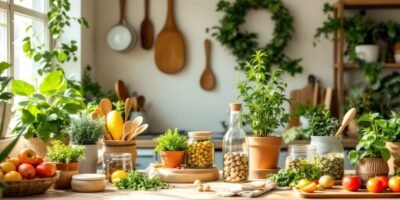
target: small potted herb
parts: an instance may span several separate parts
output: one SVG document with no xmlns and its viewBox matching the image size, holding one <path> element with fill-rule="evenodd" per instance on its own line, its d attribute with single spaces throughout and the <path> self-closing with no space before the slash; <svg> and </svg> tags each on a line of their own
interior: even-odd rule
<svg viewBox="0 0 400 200">
<path fill-rule="evenodd" d="M 72 176 L 78 173 L 78 160 L 83 158 L 84 151 L 84 147 L 74 147 L 63 144 L 61 141 L 55 140 L 51 142 L 51 145 L 47 149 L 46 158 L 55 164 L 57 169 L 61 172 L 58 178 L 55 182 L 54 187 L 56 189 L 71 189 L 71 184 Z"/>
<path fill-rule="evenodd" d="M 163 167 L 168 168 L 174 168 L 179 166 L 183 163 L 185 152 L 187 148 L 187 139 L 186 137 L 179 134 L 178 129 L 176 129 L 173 131 L 170 129 L 166 130 L 168 131 L 154 140 L 158 143 L 154 150 L 155 152 L 159 152 L 162 161 Z"/>
<path fill-rule="evenodd" d="M 97 120 L 93 120 L 86 116 L 82 116 L 81 118 L 72 120 L 70 125 L 67 131 L 69 134 L 70 139 L 73 145 L 81 145 L 85 147 L 84 159 L 79 160 L 79 173 L 96 173 L 97 169 L 98 154 L 98 147 L 97 143 L 99 139 L 103 134 L 104 129 L 104 125 L 103 121 L 99 119 Z"/>
<path fill-rule="evenodd" d="M 356 174 L 360 177 L 364 184 L 371 178 L 377 176 L 387 176 L 389 171 L 388 165 L 386 161 L 390 158 L 390 152 L 385 146 L 387 139 L 383 133 L 383 131 L 379 124 L 382 123 L 383 118 L 377 113 L 369 113 L 361 116 L 358 121 L 363 128 L 361 137 L 357 146 L 356 145 L 356 149 L 349 152 L 348 157 L 351 163 L 356 166 Z"/>
<path fill-rule="evenodd" d="M 392 112 L 392 116 L 391 118 L 387 120 L 381 121 L 380 126 L 382 129 L 383 133 L 387 138 L 386 147 L 390 152 L 391 157 L 388 161 L 389 171 L 392 174 L 399 170 L 400 170 L 400 150 L 399 152 L 400 146 L 400 113 Z"/>
<path fill-rule="evenodd" d="M 245 65 L 246 73 L 246 80 L 240 81 L 237 86 L 240 94 L 239 96 L 243 101 L 244 106 L 248 108 L 248 113 L 243 115 L 244 120 L 249 124 L 253 131 L 254 136 L 248 137 L 249 153 L 249 158 L 250 178 L 265 178 L 266 173 L 271 169 L 276 170 L 279 158 L 280 150 L 283 138 L 275 133 L 276 129 L 285 125 L 288 121 L 289 115 L 285 110 L 283 104 L 289 100 L 286 97 L 285 92 L 287 85 L 281 78 L 282 70 L 278 69 L 271 71 L 271 66 L 265 65 L 266 53 L 261 51 L 256 51 L 251 60 Z"/>
</svg>

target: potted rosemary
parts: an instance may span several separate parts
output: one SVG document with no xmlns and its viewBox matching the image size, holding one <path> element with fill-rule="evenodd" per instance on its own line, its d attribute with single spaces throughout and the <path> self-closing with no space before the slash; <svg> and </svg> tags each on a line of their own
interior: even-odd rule
<svg viewBox="0 0 400 200">
<path fill-rule="evenodd" d="M 173 131 L 169 128 L 168 131 L 154 140 L 158 143 L 154 150 L 155 152 L 159 152 L 162 162 L 163 167 L 168 168 L 174 168 L 180 166 L 183 162 L 185 154 L 185 150 L 187 149 L 187 139 L 185 136 L 181 136 L 178 131 L 178 128 Z"/>
</svg>

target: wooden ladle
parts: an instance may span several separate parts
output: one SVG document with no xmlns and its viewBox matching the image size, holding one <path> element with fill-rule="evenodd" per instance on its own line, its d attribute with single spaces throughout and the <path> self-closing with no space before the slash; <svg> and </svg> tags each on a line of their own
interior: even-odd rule
<svg viewBox="0 0 400 200">
<path fill-rule="evenodd" d="M 201 87 L 205 90 L 209 91 L 214 89 L 216 84 L 215 76 L 214 75 L 211 68 L 210 62 L 210 58 L 211 42 L 209 39 L 206 39 L 204 43 L 206 59 L 206 65 L 204 70 L 201 76 L 200 83 Z"/>
<path fill-rule="evenodd" d="M 335 135 L 337 137 L 339 137 L 350 122 L 355 116 L 356 114 L 356 110 L 355 108 L 351 108 L 351 109 L 347 111 L 343 118 L 341 125 Z"/>
<path fill-rule="evenodd" d="M 152 48 L 153 44 L 154 32 L 154 27 L 150 19 L 149 14 L 149 1 L 151 0 L 145 0 L 145 17 L 141 24 L 140 34 L 141 38 L 141 44 L 142 48 L 147 50 Z"/>
</svg>

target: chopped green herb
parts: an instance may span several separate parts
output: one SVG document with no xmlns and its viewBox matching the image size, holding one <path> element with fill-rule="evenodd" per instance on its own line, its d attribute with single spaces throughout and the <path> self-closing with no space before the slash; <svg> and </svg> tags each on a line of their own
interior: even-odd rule
<svg viewBox="0 0 400 200">
<path fill-rule="evenodd" d="M 160 179 L 156 178 L 150 178 L 146 173 L 142 173 L 135 171 L 130 171 L 127 178 L 122 178 L 118 181 L 116 183 L 116 187 L 119 189 L 143 190 L 151 190 L 166 189 L 171 187 L 168 183 L 161 182 Z"/>
</svg>

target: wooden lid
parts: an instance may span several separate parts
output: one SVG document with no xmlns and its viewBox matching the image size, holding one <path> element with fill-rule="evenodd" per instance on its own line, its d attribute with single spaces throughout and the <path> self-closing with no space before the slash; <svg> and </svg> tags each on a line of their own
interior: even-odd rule
<svg viewBox="0 0 400 200">
<path fill-rule="evenodd" d="M 212 132 L 210 131 L 194 131 L 192 132 L 188 132 L 188 136 L 194 138 L 207 138 L 211 136 L 212 134 Z"/>
<path fill-rule="evenodd" d="M 230 110 L 233 111 L 241 111 L 242 104 L 240 103 L 231 103 L 230 106 Z"/>
<path fill-rule="evenodd" d="M 102 174 L 79 174 L 77 175 L 73 175 L 72 178 L 73 180 L 90 181 L 105 180 L 106 178 L 106 176 Z"/>
</svg>

